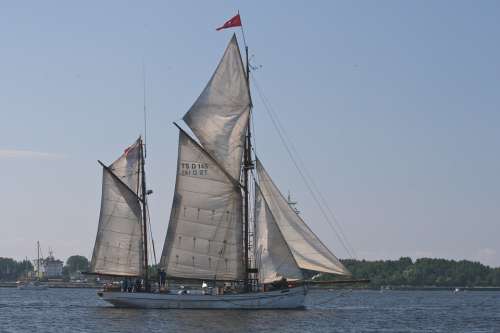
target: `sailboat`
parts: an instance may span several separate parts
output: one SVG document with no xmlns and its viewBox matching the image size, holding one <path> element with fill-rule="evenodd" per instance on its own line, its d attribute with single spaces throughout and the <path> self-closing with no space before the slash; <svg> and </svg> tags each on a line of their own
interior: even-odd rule
<svg viewBox="0 0 500 333">
<path fill-rule="evenodd" d="M 40 254 L 40 244 L 38 240 L 37 243 L 37 257 L 36 266 L 37 264 L 36 279 L 32 281 L 28 281 L 27 271 L 25 281 L 18 284 L 17 288 L 21 290 L 44 290 L 48 288 L 48 285 L 44 284 L 41 284 L 40 279 L 40 261 L 41 263 Z"/>
<path fill-rule="evenodd" d="M 282 194 L 252 149 L 250 127 L 252 104 L 249 82 L 248 48 L 246 47 L 246 68 L 243 63 L 236 35 L 233 35 L 214 73 L 199 97 L 182 119 L 195 137 L 174 122 L 179 131 L 177 173 L 170 219 L 159 266 L 166 274 L 169 288 L 153 287 L 148 272 L 148 217 L 144 149 L 144 143 L 141 137 L 108 167 L 102 163 L 103 171 L 102 197 L 99 224 L 90 269 L 91 274 L 119 277 L 124 280 L 139 279 L 139 293 L 105 289 L 98 293 L 103 300 L 120 307 L 165 308 L 246 309 L 304 308 L 308 290 L 306 272 L 325 273 L 349 276 L 350 272 L 310 229 Z M 175 289 L 174 284 L 182 284 L 197 283 L 204 289 L 188 291 L 181 286 Z"/>
</svg>

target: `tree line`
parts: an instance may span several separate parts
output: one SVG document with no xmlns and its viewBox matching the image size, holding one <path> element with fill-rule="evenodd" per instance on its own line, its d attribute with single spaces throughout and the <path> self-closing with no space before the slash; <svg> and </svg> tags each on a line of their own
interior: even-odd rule
<svg viewBox="0 0 500 333">
<path fill-rule="evenodd" d="M 477 262 L 462 260 L 458 261 L 454 260 L 425 258 L 418 259 L 414 261 L 408 257 L 403 257 L 398 260 L 380 260 L 374 261 L 347 259 L 341 260 L 343 264 L 347 267 L 352 274 L 352 278 L 357 279 L 370 279 L 370 286 L 414 286 L 421 287 L 425 286 L 448 287 L 500 287 L 500 268 L 492 268 Z M 323 280 L 333 280 L 335 277 L 326 273 L 319 278 Z"/>
<path fill-rule="evenodd" d="M 17 261 L 11 258 L 6 258 L 0 257 L 0 281 L 15 281 L 21 279 L 27 276 L 29 272 L 34 272 L 34 267 L 32 262 L 28 260 Z M 69 279 L 71 275 L 72 275 L 78 272 L 83 272 L 88 270 L 89 266 L 89 262 L 87 258 L 79 255 L 75 255 L 68 258 L 63 268 L 63 279 Z"/>
<path fill-rule="evenodd" d="M 415 286 L 419 287 L 426 286 L 449 287 L 500 287 L 500 268 L 492 268 L 481 263 L 464 260 L 457 261 L 453 260 L 424 258 L 413 261 L 408 257 L 403 257 L 398 260 L 380 260 L 374 261 L 347 259 L 341 260 L 351 273 L 353 279 L 370 279 L 370 287 L 385 286 Z M 17 261 L 10 258 L 0 258 L 0 281 L 14 281 L 26 276 L 26 272 L 33 271 L 33 264 L 29 260 Z M 63 269 L 63 278 L 67 279 L 75 273 L 87 271 L 90 265 L 87 257 L 76 255 L 68 258 Z M 334 280 L 340 278 L 329 274 L 324 274 L 319 277 L 320 280 Z M 155 267 L 150 267 L 150 277 L 158 275 Z"/>
<path fill-rule="evenodd" d="M 21 277 L 26 276 L 27 272 L 33 271 L 33 267 L 32 263 L 28 260 L 16 261 L 10 258 L 6 258 L 0 257 L 0 281 L 14 281 Z"/>
</svg>

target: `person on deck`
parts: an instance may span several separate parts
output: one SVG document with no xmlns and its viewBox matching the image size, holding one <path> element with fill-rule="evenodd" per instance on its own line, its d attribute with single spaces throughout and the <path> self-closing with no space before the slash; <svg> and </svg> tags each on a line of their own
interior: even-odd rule
<svg viewBox="0 0 500 333">
<path fill-rule="evenodd" d="M 163 268 L 160 272 L 160 288 L 164 288 L 166 283 L 166 273 Z"/>
<path fill-rule="evenodd" d="M 141 279 L 137 278 L 135 281 L 135 292 L 137 292 L 141 291 Z"/>
<path fill-rule="evenodd" d="M 285 277 L 281 277 L 283 278 L 279 281 L 279 289 L 287 289 L 288 287 L 288 283 L 286 278 Z"/>
<path fill-rule="evenodd" d="M 204 280 L 202 283 L 202 294 L 205 295 L 207 294 L 208 286 L 206 282 Z"/>
<path fill-rule="evenodd" d="M 286 279 L 286 278 L 283 277 L 279 280 L 275 281 L 270 284 L 270 286 L 269 290 L 273 290 L 288 289 L 288 283 Z"/>
<path fill-rule="evenodd" d="M 127 292 L 128 290 L 128 279 L 126 278 L 122 280 L 121 283 L 122 284 L 121 289 L 122 292 Z"/>
</svg>

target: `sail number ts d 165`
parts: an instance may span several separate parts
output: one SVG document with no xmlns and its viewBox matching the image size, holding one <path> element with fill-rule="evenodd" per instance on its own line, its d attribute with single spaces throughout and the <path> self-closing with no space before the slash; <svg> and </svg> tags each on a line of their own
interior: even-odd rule
<svg viewBox="0 0 500 333">
<path fill-rule="evenodd" d="M 181 170 L 181 175 L 186 176 L 207 176 L 209 167 L 208 163 L 202 163 L 185 161 L 181 161 L 181 165 L 180 172 Z"/>
</svg>

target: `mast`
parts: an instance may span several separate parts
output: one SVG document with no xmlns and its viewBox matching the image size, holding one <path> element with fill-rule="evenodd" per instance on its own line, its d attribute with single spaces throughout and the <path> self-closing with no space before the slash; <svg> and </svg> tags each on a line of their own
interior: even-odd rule
<svg viewBox="0 0 500 333">
<path fill-rule="evenodd" d="M 250 193 L 248 183 L 249 185 L 249 173 L 253 168 L 251 153 L 251 106 L 252 108 L 251 96 L 250 98 L 250 114 L 248 119 L 246 140 L 244 154 L 244 208 L 245 212 L 244 225 L 244 245 L 245 267 L 245 287 L 247 291 L 250 291 L 249 279 L 250 269 L 249 246 L 249 199 Z M 246 74 L 247 86 L 250 97 L 249 74 L 250 72 L 249 62 L 248 47 L 245 42 L 246 64 Z"/>
<path fill-rule="evenodd" d="M 29 261 L 27 256 L 26 255 L 24 264 L 25 272 L 25 280 L 27 283 L 28 279 L 28 274 L 29 264 L 28 266 Z"/>
<path fill-rule="evenodd" d="M 142 187 L 141 192 L 142 192 L 141 199 L 142 203 L 143 235 L 144 257 L 144 283 L 146 291 L 150 290 L 149 286 L 148 275 L 148 252 L 147 229 L 147 205 L 146 194 L 147 196 L 146 189 L 145 170 L 144 145 L 141 137 L 140 139 L 140 164 L 139 162 L 140 167 L 141 183 Z"/>
<path fill-rule="evenodd" d="M 39 241 L 37 241 L 37 279 L 39 276 Z"/>
</svg>

